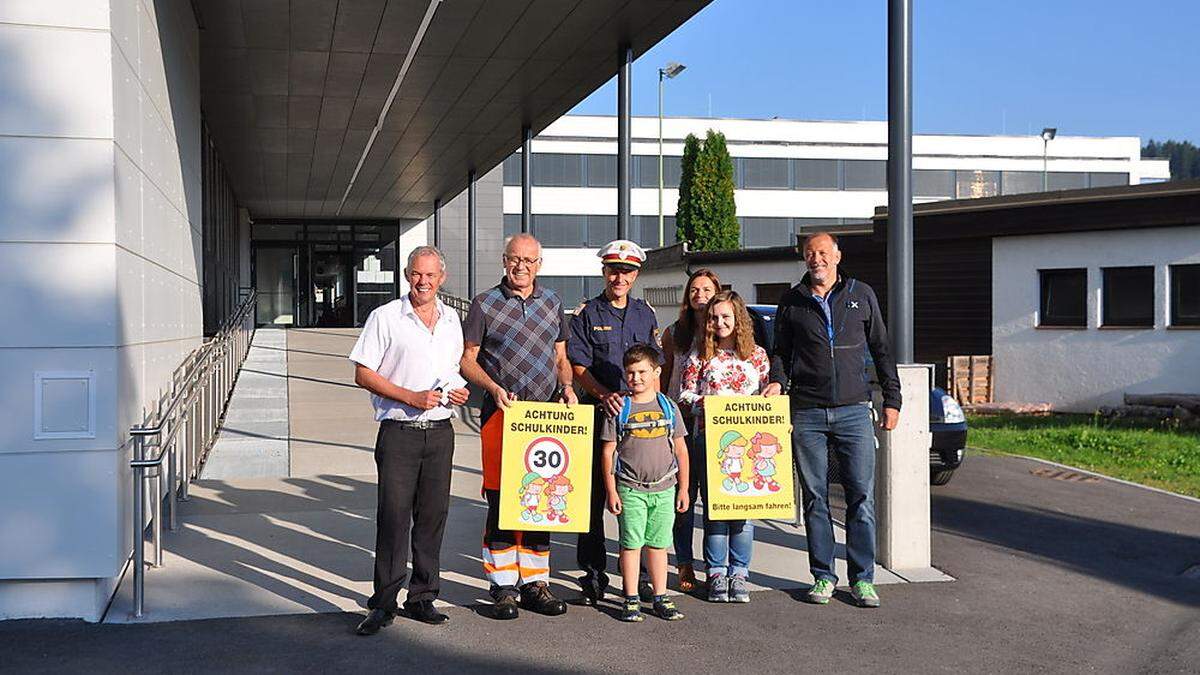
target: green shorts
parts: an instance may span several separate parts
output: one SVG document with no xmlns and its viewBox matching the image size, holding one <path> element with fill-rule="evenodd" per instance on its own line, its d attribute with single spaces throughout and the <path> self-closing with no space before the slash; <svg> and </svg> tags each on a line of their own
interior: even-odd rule
<svg viewBox="0 0 1200 675">
<path fill-rule="evenodd" d="M 674 504 L 676 493 L 675 486 L 658 492 L 646 492 L 638 491 L 623 485 L 617 485 L 617 491 L 622 503 L 622 511 L 618 517 L 619 529 L 619 544 L 622 549 L 638 549 L 643 547 L 660 548 L 667 548 L 672 545 L 675 514 Z"/>
</svg>

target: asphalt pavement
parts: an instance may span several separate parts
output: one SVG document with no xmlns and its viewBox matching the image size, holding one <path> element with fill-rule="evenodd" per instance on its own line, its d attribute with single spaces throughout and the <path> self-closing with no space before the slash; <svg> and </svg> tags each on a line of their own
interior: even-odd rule
<svg viewBox="0 0 1200 675">
<path fill-rule="evenodd" d="M 948 486 L 933 489 L 934 564 L 958 579 L 952 583 L 904 584 L 882 588 L 882 609 L 857 609 L 842 595 L 825 607 L 799 602 L 800 591 L 761 591 L 749 605 L 714 605 L 689 597 L 678 601 L 687 619 L 673 624 L 649 617 L 642 624 L 624 625 L 615 619 L 615 604 L 597 609 L 575 606 L 559 618 L 524 615 L 517 621 L 499 622 L 486 618 L 486 606 L 452 608 L 447 626 L 431 627 L 402 619 L 371 639 L 352 635 L 360 614 L 339 613 L 189 621 L 133 625 L 100 625 L 71 621 L 0 621 L 0 669 L 9 672 L 336 672 L 399 668 L 435 672 L 729 672 L 1197 672 L 1200 668 L 1200 572 L 1200 503 L 1112 482 L 1072 482 L 1034 475 L 1041 464 L 1013 457 L 972 456 Z"/>
</svg>

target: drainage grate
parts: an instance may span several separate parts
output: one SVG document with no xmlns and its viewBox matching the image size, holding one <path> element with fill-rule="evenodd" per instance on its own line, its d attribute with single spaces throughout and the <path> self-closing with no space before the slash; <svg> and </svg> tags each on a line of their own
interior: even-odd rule
<svg viewBox="0 0 1200 675">
<path fill-rule="evenodd" d="M 1031 469 L 1030 473 L 1036 476 L 1047 478 L 1060 481 L 1082 483 L 1097 483 L 1101 480 L 1095 476 L 1065 469 L 1061 469 L 1045 467 Z"/>
</svg>

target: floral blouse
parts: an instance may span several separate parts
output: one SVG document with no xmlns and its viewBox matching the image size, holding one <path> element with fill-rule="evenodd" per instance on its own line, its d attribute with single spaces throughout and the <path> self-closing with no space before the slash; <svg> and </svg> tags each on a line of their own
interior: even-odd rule
<svg viewBox="0 0 1200 675">
<path fill-rule="evenodd" d="M 716 356 L 703 363 L 695 349 L 689 354 L 681 378 L 679 401 L 683 404 L 690 407 L 698 419 L 703 419 L 703 410 L 700 401 L 703 397 L 713 395 L 754 395 L 759 393 L 767 386 L 769 379 L 769 360 L 764 348 L 757 346 L 748 360 L 740 360 L 734 350 L 717 349 Z"/>
</svg>

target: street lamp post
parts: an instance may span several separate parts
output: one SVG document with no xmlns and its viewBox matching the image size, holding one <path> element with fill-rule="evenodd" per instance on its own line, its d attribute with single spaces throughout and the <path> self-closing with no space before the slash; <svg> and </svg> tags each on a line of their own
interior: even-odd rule
<svg viewBox="0 0 1200 675">
<path fill-rule="evenodd" d="M 663 211 L 664 169 L 663 150 L 663 101 L 664 79 L 673 78 L 680 74 L 687 67 L 682 64 L 671 61 L 663 68 L 658 69 L 658 140 L 659 144 L 658 163 L 658 227 L 659 233 L 658 242 L 659 248 L 663 247 L 665 240 L 664 218 Z"/>
<path fill-rule="evenodd" d="M 1056 135 L 1057 129 L 1048 127 L 1043 129 L 1041 136 L 1043 143 L 1043 192 L 1048 191 L 1048 142 L 1054 139 Z"/>
</svg>

